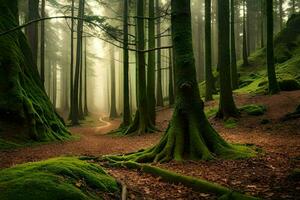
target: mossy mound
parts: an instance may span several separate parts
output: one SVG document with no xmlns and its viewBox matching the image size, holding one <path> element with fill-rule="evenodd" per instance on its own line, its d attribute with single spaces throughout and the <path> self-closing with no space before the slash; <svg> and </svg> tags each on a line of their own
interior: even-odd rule
<svg viewBox="0 0 300 200">
<path fill-rule="evenodd" d="M 21 199 L 26 200 L 54 200 L 58 199 L 71 200 L 77 200 L 102 199 L 104 195 L 112 194 L 112 198 L 119 194 L 120 190 L 117 181 L 109 176 L 103 169 L 96 165 L 74 158 L 61 157 L 40 162 L 24 164 L 12 168 L 1 170 L 0 173 L 0 200 L 17 200 Z"/>
<path fill-rule="evenodd" d="M 247 105 L 240 107 L 242 108 L 239 108 L 240 111 L 245 112 L 249 115 L 255 116 L 259 116 L 264 114 L 266 111 L 267 110 L 265 106 L 264 105 L 260 105 L 250 104 L 251 105 Z"/>
<path fill-rule="evenodd" d="M 296 14 L 291 17 L 288 21 L 285 29 L 284 29 L 275 37 L 274 42 L 275 59 L 276 67 L 276 74 L 278 79 L 279 85 L 281 90 L 285 91 L 298 90 L 300 89 L 300 44 L 300 14 Z M 266 52 L 265 48 L 256 51 L 249 57 L 249 61 L 250 65 L 247 67 L 242 67 L 241 63 L 239 63 L 240 72 L 241 76 L 239 81 L 240 85 L 239 84 L 240 89 L 235 92 L 242 93 L 267 94 L 268 88 L 268 84 L 266 66 Z"/>
</svg>

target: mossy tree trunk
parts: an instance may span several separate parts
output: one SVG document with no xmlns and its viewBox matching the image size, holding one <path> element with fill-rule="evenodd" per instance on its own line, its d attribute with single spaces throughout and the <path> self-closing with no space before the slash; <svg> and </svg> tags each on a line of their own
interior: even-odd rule
<svg viewBox="0 0 300 200">
<path fill-rule="evenodd" d="M 247 39 L 246 22 L 246 0 L 243 0 L 243 66 L 247 66 L 249 65 L 248 58 L 248 54 Z"/>
<path fill-rule="evenodd" d="M 266 0 L 266 4 L 267 24 L 267 68 L 268 74 L 269 90 L 269 94 L 275 94 L 279 92 L 279 87 L 276 76 L 274 58 L 274 43 L 273 41 L 274 37 L 274 32 L 273 34 L 274 29 L 273 12 L 273 0 Z"/>
<path fill-rule="evenodd" d="M 161 51 L 159 48 L 157 51 L 157 75 L 156 94 L 156 105 L 159 106 L 164 106 L 162 88 L 162 82 L 161 63 Z M 157 39 L 157 46 L 158 48 L 161 47 L 161 22 L 160 17 L 161 13 L 160 8 L 160 0 L 156 0 L 156 12 L 157 22 L 156 20 L 157 25 L 157 29 L 156 33 Z"/>
<path fill-rule="evenodd" d="M 69 138 L 70 136 L 64 125 L 64 123 L 55 111 L 44 89 L 43 85 L 39 76 L 38 71 L 25 35 L 20 31 L 16 31 L 0 37 L 0 116 L 1 124 L 11 124 L 11 127 L 20 127 L 20 129 L 11 132 L 15 133 L 17 135 L 9 135 L 10 138 L 15 137 L 21 139 L 30 139 L 38 141 L 63 140 Z M 18 26 L 18 17 L 17 0 L 0 0 L 0 32 L 10 29 L 14 27 Z"/>
<path fill-rule="evenodd" d="M 108 158 L 112 160 L 131 160 L 139 162 L 166 162 L 174 159 L 176 160 L 191 159 L 195 160 L 202 159 L 208 160 L 218 156 L 222 156 L 228 158 L 249 156 L 249 150 L 236 147 L 225 142 L 213 128 L 208 121 L 204 113 L 204 104 L 200 97 L 199 90 L 196 78 L 196 74 L 195 63 L 192 44 L 192 32 L 191 19 L 190 0 L 171 0 L 172 14 L 172 36 L 175 60 L 176 98 L 174 112 L 168 128 L 166 132 L 159 143 L 155 146 L 146 150 L 131 154 L 122 156 L 109 156 Z"/>
<path fill-rule="evenodd" d="M 111 46 L 110 53 L 111 58 L 110 61 L 111 62 L 110 67 L 110 80 L 111 80 L 110 84 L 111 88 L 110 87 L 111 92 L 110 105 L 110 116 L 109 114 L 110 119 L 114 119 L 114 118 L 118 117 L 116 106 L 116 87 L 115 70 L 115 59 L 114 48 L 115 47 Z"/>
<path fill-rule="evenodd" d="M 149 116 L 152 124 L 155 124 L 156 117 L 155 108 L 156 101 L 155 98 L 155 59 L 156 61 L 155 51 L 150 51 L 148 54 L 148 58 L 147 79 L 147 86 L 148 106 Z M 148 37 L 149 43 L 148 48 L 150 49 L 154 49 L 155 47 L 155 1 L 153 0 L 149 0 L 149 10 L 148 31 Z"/>
<path fill-rule="evenodd" d="M 235 0 L 230 0 L 230 8 L 231 6 L 230 13 L 231 13 L 230 18 L 230 32 L 231 34 L 230 39 L 231 43 L 230 47 L 231 55 L 230 63 L 231 69 L 231 79 L 232 89 L 237 89 L 238 87 L 238 82 L 237 65 L 236 56 L 235 31 Z"/>
<path fill-rule="evenodd" d="M 208 101 L 213 100 L 213 94 L 214 86 L 213 88 L 214 83 L 212 71 L 212 50 L 211 31 L 211 0 L 205 0 L 205 67 L 206 87 L 206 91 L 205 100 Z"/>
<path fill-rule="evenodd" d="M 234 102 L 231 84 L 230 65 L 230 49 L 229 45 L 230 31 L 229 18 L 230 20 L 229 11 L 229 0 L 218 0 L 218 36 L 219 40 L 218 47 L 219 51 L 218 58 L 218 64 L 220 72 L 220 99 L 219 110 L 217 116 L 220 118 L 236 117 L 238 115 L 238 111 L 236 107 Z"/>
<path fill-rule="evenodd" d="M 38 23 L 34 23 L 34 24 L 29 25 L 26 30 L 26 32 L 30 46 L 32 50 L 33 60 L 35 63 L 36 66 L 38 54 Z M 31 21 L 39 18 L 39 0 L 28 0 L 28 21 Z"/>
</svg>

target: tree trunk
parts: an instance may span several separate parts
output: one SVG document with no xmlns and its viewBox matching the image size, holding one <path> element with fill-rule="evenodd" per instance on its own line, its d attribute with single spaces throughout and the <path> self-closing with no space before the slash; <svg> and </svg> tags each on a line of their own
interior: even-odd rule
<svg viewBox="0 0 300 200">
<path fill-rule="evenodd" d="M 266 0 L 266 4 L 267 24 L 267 69 L 268 73 L 269 89 L 269 94 L 275 94 L 279 92 L 279 88 L 276 76 L 274 60 L 274 53 L 273 32 L 274 27 L 273 24 L 273 0 Z"/>
<path fill-rule="evenodd" d="M 232 89 L 237 89 L 238 87 L 238 82 L 237 65 L 236 57 L 235 36 L 235 0 L 230 0 L 231 6 L 231 16 L 230 14 L 231 19 L 230 28 L 231 38 L 230 36 L 231 44 L 230 48 L 231 52 L 231 58 L 230 62 L 231 70 L 231 79 Z"/>
<path fill-rule="evenodd" d="M 162 83 L 161 66 L 161 51 L 159 48 L 157 51 L 157 77 L 156 94 L 157 96 L 156 101 L 156 105 L 159 106 L 164 106 L 162 88 Z M 161 30 L 161 25 L 160 14 L 161 16 L 160 7 L 160 0 L 156 0 L 156 16 L 158 17 L 156 23 L 157 21 L 157 29 L 156 33 L 157 37 L 157 46 L 158 48 L 161 47 L 161 36 L 160 38 Z"/>
<path fill-rule="evenodd" d="M 261 26 L 260 28 L 261 34 L 260 38 L 261 36 L 261 48 L 264 48 L 265 44 L 264 36 L 265 36 L 264 32 L 265 28 L 264 28 L 265 12 L 265 0 L 260 0 L 261 5 L 260 5 L 261 7 L 260 18 L 261 16 L 260 20 Z"/>
<path fill-rule="evenodd" d="M 72 113 L 74 109 L 74 97 L 73 93 L 74 89 L 74 20 L 72 17 L 71 22 L 71 36 L 70 40 L 71 44 L 70 51 L 71 51 L 70 56 L 70 108 L 69 119 L 72 119 Z M 74 0 L 72 0 L 71 7 L 71 16 L 74 17 Z"/>
<path fill-rule="evenodd" d="M 57 99 L 57 63 L 58 62 L 54 61 L 52 66 L 53 78 L 52 76 L 53 80 L 52 85 L 53 94 L 52 92 L 53 98 L 52 96 L 53 105 L 54 109 L 56 109 Z"/>
<path fill-rule="evenodd" d="M 84 116 L 88 116 L 89 114 L 88 108 L 87 97 L 88 90 L 87 83 L 87 67 L 88 69 L 87 62 L 87 39 L 85 36 L 84 55 Z"/>
<path fill-rule="evenodd" d="M 246 8 L 245 1 L 247 0 L 243 0 L 243 66 L 247 66 L 249 65 L 248 58 L 248 54 L 247 39 L 246 24 L 246 15 L 245 6 Z"/>
<path fill-rule="evenodd" d="M 114 119 L 114 118 L 118 117 L 117 111 L 116 108 L 116 87 L 115 70 L 115 61 L 114 52 L 114 48 L 115 47 L 111 46 L 110 53 L 111 58 L 110 62 L 111 62 L 110 66 L 111 84 L 110 82 L 111 89 L 110 87 L 111 92 L 110 105 L 110 119 Z"/>
<path fill-rule="evenodd" d="M 27 27 L 26 32 L 28 38 L 29 44 L 32 50 L 33 60 L 36 66 L 37 62 L 38 44 L 38 23 L 33 23 Z M 39 0 L 28 0 L 28 21 L 31 21 L 39 18 Z"/>
<path fill-rule="evenodd" d="M 137 69 L 137 101 L 138 107 L 135 115 L 134 120 L 130 126 L 124 131 L 122 133 L 126 135 L 131 134 L 136 134 L 140 135 L 144 133 L 152 132 L 156 130 L 154 126 L 151 122 L 150 117 L 148 111 L 148 104 L 146 88 L 146 84 L 145 79 L 146 81 L 145 58 L 145 52 L 143 51 L 145 48 L 145 44 L 144 21 L 144 0 L 137 0 L 136 4 L 137 16 L 140 16 L 136 19 L 137 21 L 137 27 L 136 25 L 137 31 Z"/>
<path fill-rule="evenodd" d="M 229 0 L 218 0 L 218 8 L 220 8 L 218 11 L 219 22 L 218 25 L 219 46 L 219 50 L 218 63 L 220 70 L 220 101 L 219 110 L 217 116 L 220 118 L 236 117 L 238 115 L 238 111 L 235 105 L 233 98 L 231 83 L 230 68 L 230 52 L 229 41 L 230 33 L 229 35 L 230 30 L 229 23 L 230 16 L 229 15 Z"/>
<path fill-rule="evenodd" d="M 81 37 L 82 39 L 83 24 L 83 20 L 78 20 L 77 29 L 77 43 L 76 60 L 75 73 L 73 90 L 72 111 L 71 110 L 72 118 L 71 116 L 72 125 L 78 125 L 79 123 L 80 116 L 79 115 L 79 93 L 80 65 L 82 57 L 81 56 L 82 42 Z M 78 17 L 82 18 L 84 14 L 84 8 L 85 0 L 80 0 L 79 2 L 79 6 Z"/>
<path fill-rule="evenodd" d="M 213 88 L 214 83 L 212 71 L 212 53 L 211 34 L 211 0 L 205 0 L 205 65 L 206 89 L 205 100 L 208 101 L 213 100 Z"/>
<path fill-rule="evenodd" d="M 128 41 L 128 15 L 129 11 L 128 0 L 122 0 L 124 1 L 123 12 L 123 28 L 124 36 L 123 43 L 124 41 L 123 52 L 123 71 L 124 75 L 123 80 L 123 116 L 122 123 L 121 127 L 128 127 L 130 124 L 131 119 L 130 110 L 130 105 L 129 100 L 130 96 L 129 89 L 129 60 Z"/>
<path fill-rule="evenodd" d="M 155 100 L 155 62 L 156 58 L 155 55 L 155 51 L 150 51 L 148 54 L 148 60 L 147 81 L 147 86 L 148 106 L 148 110 L 151 122 L 154 126 L 156 120 L 155 105 L 156 101 Z M 155 18 L 154 20 L 155 14 L 155 4 L 154 0 L 149 0 L 149 10 L 148 31 L 148 37 L 149 43 L 148 48 L 150 49 L 154 49 L 155 47 Z"/>
<path fill-rule="evenodd" d="M 168 86 L 169 92 L 169 106 L 172 106 L 173 105 L 175 100 L 174 93 L 174 86 L 173 88 L 174 80 L 173 76 L 174 72 L 173 67 L 174 67 L 173 58 L 173 49 L 169 49 L 169 88 Z M 170 34 L 171 36 L 171 27 L 169 32 Z M 172 45 L 172 39 L 170 42 L 170 45 Z"/>
<path fill-rule="evenodd" d="M 16 138 L 24 141 L 30 139 L 39 141 L 63 140 L 71 137 L 70 136 L 62 120 L 55 111 L 45 91 L 41 80 L 27 40 L 22 31 L 16 31 L 0 37 L 0 119 L 1 123 L 10 125 L 8 127 L 17 127 L 16 130 L 10 130 L 8 132 L 16 135 L 9 135 L 9 138 Z M 10 29 L 18 25 L 18 15 L 17 0 L 0 0 L 0 32 Z"/>
<path fill-rule="evenodd" d="M 166 162 L 174 159 L 180 161 L 184 159 L 191 159 L 195 160 L 202 159 L 206 160 L 214 158 L 216 156 L 220 156 L 228 158 L 246 157 L 253 155 L 249 149 L 241 146 L 237 147 L 229 144 L 222 139 L 209 123 L 204 113 L 204 104 L 200 97 L 198 85 L 196 78 L 196 74 L 195 63 L 192 44 L 192 32 L 191 21 L 190 0 L 172 0 L 172 37 L 175 57 L 176 79 L 176 88 L 177 92 L 174 112 L 168 128 L 165 134 L 157 145 L 146 150 L 120 157 L 112 156 L 109 158 L 117 160 L 131 160 L 139 162 Z"/>
<path fill-rule="evenodd" d="M 45 82 L 45 21 L 42 20 L 41 23 L 41 33 L 40 50 L 40 68 L 41 80 L 44 86 Z M 41 17 L 44 18 L 45 16 L 45 0 L 42 0 L 41 9 Z"/>
<path fill-rule="evenodd" d="M 279 11 L 280 25 L 280 32 L 283 28 L 283 18 L 284 14 L 283 7 L 283 0 L 279 0 L 278 4 L 279 2 Z"/>
</svg>

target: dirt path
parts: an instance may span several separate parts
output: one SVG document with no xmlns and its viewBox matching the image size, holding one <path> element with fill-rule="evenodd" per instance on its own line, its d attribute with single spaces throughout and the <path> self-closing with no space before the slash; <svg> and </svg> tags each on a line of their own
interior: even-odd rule
<svg viewBox="0 0 300 200">
<path fill-rule="evenodd" d="M 168 164 L 164 164 L 159 166 L 184 174 L 202 178 L 239 190 L 268 199 L 299 199 L 300 195 L 300 183 L 292 181 L 288 178 L 291 170 L 300 166 L 300 119 L 284 122 L 279 120 L 287 113 L 293 111 L 300 100 L 300 91 L 294 92 L 283 92 L 279 95 L 269 96 L 252 96 L 246 95 L 234 97 L 239 106 L 253 103 L 266 105 L 267 111 L 265 115 L 256 117 L 243 115 L 238 121 L 237 126 L 231 129 L 225 128 L 223 122 L 212 119 L 209 120 L 217 130 L 226 140 L 236 143 L 246 143 L 254 144 L 264 150 L 264 154 L 252 159 L 233 161 L 218 160 L 210 162 L 188 162 L 180 163 L 172 162 Z M 67 155 L 93 155 L 97 156 L 106 154 L 125 153 L 134 151 L 151 146 L 158 142 L 162 133 L 147 134 L 142 136 L 122 137 L 116 137 L 104 134 L 118 127 L 120 123 L 120 120 L 106 121 L 101 119 L 98 123 L 102 125 L 98 127 L 77 127 L 71 128 L 71 132 L 76 136 L 80 136 L 80 139 L 66 142 L 60 142 L 28 147 L 0 152 L 0 168 L 4 168 L 12 166 L 16 164 L 47 159 L 53 157 Z M 135 171 L 130 171 L 123 169 L 109 169 L 110 173 L 122 180 L 129 186 L 131 199 L 210 199 L 214 197 L 206 194 L 196 193 L 187 188 L 164 183 L 158 179 Z M 157 119 L 159 128 L 164 131 L 167 126 L 172 113 L 171 109 L 159 110 Z M 217 107 L 218 102 L 214 101 L 206 104 L 209 107 Z M 260 122 L 267 119 L 270 123 L 264 124 Z"/>
</svg>

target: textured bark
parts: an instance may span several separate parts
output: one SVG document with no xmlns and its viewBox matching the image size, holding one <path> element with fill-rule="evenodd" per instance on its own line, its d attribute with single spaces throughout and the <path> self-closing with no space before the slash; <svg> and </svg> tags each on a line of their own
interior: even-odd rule
<svg viewBox="0 0 300 200">
<path fill-rule="evenodd" d="M 284 14 L 283 5 L 283 0 L 279 0 L 278 5 L 279 3 L 279 16 L 280 30 L 284 29 L 283 28 L 283 18 Z"/>
<path fill-rule="evenodd" d="M 275 94 L 279 92 L 279 88 L 276 76 L 274 60 L 274 53 L 273 30 L 274 28 L 273 23 L 273 0 L 266 0 L 266 4 L 267 24 L 267 68 L 268 74 L 269 90 L 269 94 Z"/>
<path fill-rule="evenodd" d="M 155 59 L 156 61 L 155 51 L 152 51 L 148 53 L 148 58 L 147 79 L 147 86 L 148 106 L 148 110 L 150 119 L 152 124 L 155 124 L 156 117 L 155 108 L 156 101 L 155 98 Z M 149 12 L 148 29 L 148 39 L 149 43 L 148 48 L 150 49 L 154 49 L 155 47 L 155 19 L 154 21 L 155 13 L 155 4 L 154 0 L 149 0 Z"/>
<path fill-rule="evenodd" d="M 212 51 L 211 32 L 211 0 L 205 0 L 205 67 L 206 87 L 206 91 L 205 100 L 208 101 L 213 100 L 213 88 L 214 83 L 212 71 Z"/>
<path fill-rule="evenodd" d="M 230 38 L 231 46 L 230 44 L 231 57 L 230 61 L 231 71 L 231 79 L 232 89 L 237 89 L 238 87 L 238 78 L 237 69 L 236 52 L 235 35 L 235 0 L 230 0 L 231 13 L 230 18 L 231 18 L 230 23 L 230 31 L 231 35 Z"/>
<path fill-rule="evenodd" d="M 69 134 L 65 127 L 63 122 L 54 109 L 45 91 L 42 83 L 26 37 L 21 31 L 16 31 L 0 37 L 0 124 L 7 124 L 10 128 L 9 133 L 15 134 L 7 136 L 10 138 L 15 138 L 23 141 L 30 139 L 38 141 L 63 140 L 69 138 Z M 18 17 L 17 0 L 0 0 L 0 32 L 10 29 L 14 27 L 18 26 Z M 17 127 L 16 130 L 12 130 L 11 127 Z"/>
<path fill-rule="evenodd" d="M 162 82 L 161 65 L 161 51 L 159 48 L 157 51 L 157 76 L 156 93 L 156 105 L 159 106 L 164 106 L 162 88 Z M 157 18 L 157 22 L 156 20 L 157 26 L 157 32 L 156 30 L 157 36 L 160 36 L 161 28 L 161 22 L 160 18 Z M 160 16 L 161 15 L 160 10 L 160 0 L 156 0 L 156 16 Z M 161 47 L 161 37 L 157 37 L 157 47 Z"/>
<path fill-rule="evenodd" d="M 88 106 L 87 97 L 88 92 L 87 79 L 87 67 L 88 69 L 87 62 L 87 40 L 85 36 L 84 49 L 84 116 L 88 116 L 89 114 Z"/>
<path fill-rule="evenodd" d="M 220 99 L 219 110 L 217 116 L 220 118 L 236 117 L 238 115 L 238 111 L 236 107 L 234 102 L 231 84 L 230 65 L 230 51 L 229 42 L 230 32 L 229 17 L 230 19 L 229 12 L 229 0 L 218 0 L 218 14 L 218 18 L 219 22 L 218 24 L 219 50 L 218 63 L 220 70 Z"/>
<path fill-rule="evenodd" d="M 174 79 L 173 77 L 174 73 L 173 66 L 174 68 L 173 60 L 173 56 L 172 49 L 169 49 L 169 88 L 168 86 L 169 92 L 169 106 L 172 106 L 173 105 L 175 101 L 174 90 Z M 168 32 L 171 34 L 171 31 Z"/>
<path fill-rule="evenodd" d="M 70 108 L 69 119 L 72 119 L 72 114 L 74 107 L 74 100 L 73 96 L 74 88 L 74 20 L 72 17 L 71 22 L 71 32 L 70 36 L 71 36 L 70 40 L 71 44 L 70 49 L 71 53 L 70 54 Z M 72 0 L 71 7 L 71 16 L 74 17 L 74 0 Z"/>
<path fill-rule="evenodd" d="M 264 29 L 265 25 L 264 27 L 265 11 L 265 0 L 260 0 L 261 7 L 260 18 L 261 16 L 260 21 L 260 25 L 261 37 L 260 35 L 261 43 L 261 47 L 262 49 L 265 45 L 265 43 L 264 36 L 265 36 L 264 32 L 265 28 Z"/>
</svg>

